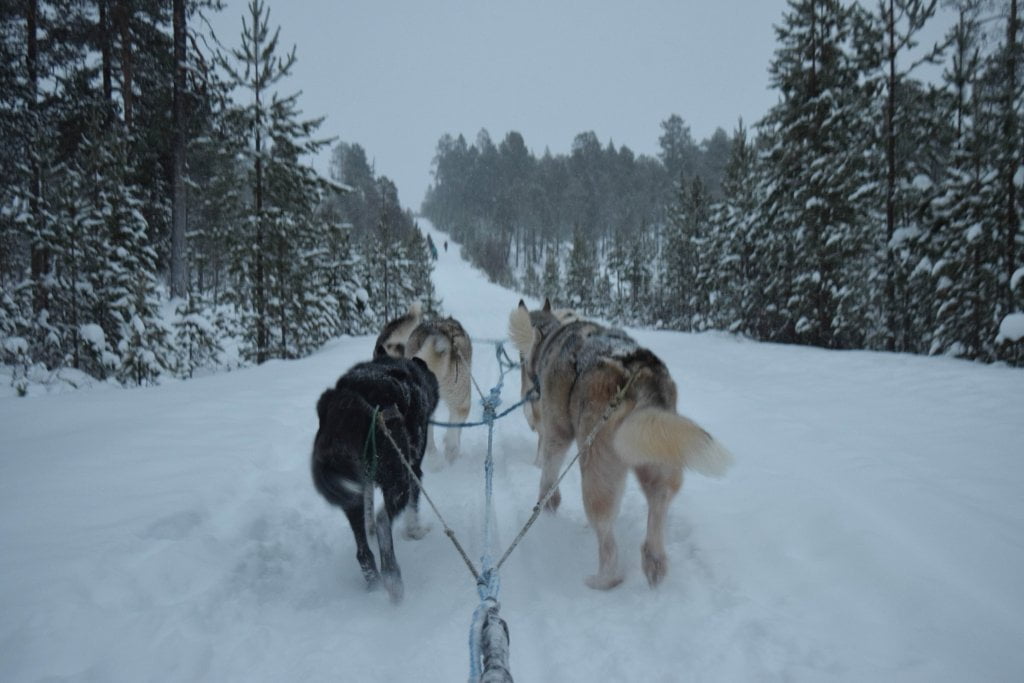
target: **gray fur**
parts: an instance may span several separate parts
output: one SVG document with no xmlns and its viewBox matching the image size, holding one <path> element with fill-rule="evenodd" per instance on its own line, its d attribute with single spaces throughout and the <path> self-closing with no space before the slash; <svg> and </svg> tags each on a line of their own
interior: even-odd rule
<svg viewBox="0 0 1024 683">
<path fill-rule="evenodd" d="M 389 322 L 381 333 L 375 346 L 375 354 L 384 353 L 397 357 L 399 348 L 407 358 L 416 357 L 422 359 L 437 378 L 441 400 L 449 407 L 448 423 L 461 423 L 467 420 L 471 405 L 472 344 L 466 331 L 458 321 L 451 317 L 423 321 L 412 314 L 420 311 L 415 305 L 406 315 Z M 450 463 L 458 457 L 460 451 L 461 429 L 447 428 L 444 439 L 445 458 Z M 428 452 L 435 453 L 436 449 L 432 425 L 428 431 Z"/>
</svg>

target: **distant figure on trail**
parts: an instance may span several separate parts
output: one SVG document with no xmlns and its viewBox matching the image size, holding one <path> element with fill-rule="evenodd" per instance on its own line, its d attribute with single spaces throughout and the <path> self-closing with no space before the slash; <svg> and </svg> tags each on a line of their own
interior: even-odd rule
<svg viewBox="0 0 1024 683">
<path fill-rule="evenodd" d="M 444 242 L 444 249 L 446 253 L 448 249 L 448 243 L 446 239 Z"/>
</svg>

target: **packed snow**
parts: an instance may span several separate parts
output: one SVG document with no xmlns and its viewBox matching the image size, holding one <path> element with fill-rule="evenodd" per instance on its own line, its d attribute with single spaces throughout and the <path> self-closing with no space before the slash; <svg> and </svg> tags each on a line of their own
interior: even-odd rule
<svg viewBox="0 0 1024 683">
<path fill-rule="evenodd" d="M 733 452 L 737 464 L 723 480 L 690 476 L 670 509 L 668 578 L 650 590 L 639 566 L 647 506 L 634 481 L 627 489 L 617 526 L 626 581 L 612 592 L 591 591 L 582 580 L 596 569 L 596 540 L 585 522 L 576 469 L 566 477 L 559 513 L 542 516 L 502 570 L 499 600 L 510 631 L 510 671 L 518 681 L 911 681 L 1024 680 L 1024 371 L 947 359 L 867 352 L 837 352 L 751 342 L 722 333 L 689 334 L 634 330 L 633 335 L 665 360 L 680 387 L 680 411 L 698 421 Z M 478 597 L 467 570 L 425 503 L 420 517 L 434 528 L 419 542 L 395 536 L 406 587 L 404 603 L 392 605 L 384 591 L 365 592 L 348 522 L 317 495 L 308 472 L 317 398 L 346 368 L 369 357 L 374 337 L 338 338 L 312 357 L 129 391 L 102 385 L 73 392 L 0 397 L 0 680 L 193 681 L 449 681 L 465 679 L 469 670 L 468 631 Z M 485 392 L 499 377 L 493 348 L 483 340 L 503 337 L 518 295 L 493 285 L 459 258 L 459 247 L 421 221 L 440 248 L 434 279 L 445 306 L 476 338 L 473 373 Z M 464 432 L 462 457 L 451 466 L 428 462 L 424 486 L 474 559 L 482 554 L 486 428 Z M 495 428 L 495 544 L 503 550 L 529 515 L 539 488 L 534 439 L 520 411 L 513 411 Z M 518 399 L 518 374 L 505 378 L 504 408 Z"/>
</svg>

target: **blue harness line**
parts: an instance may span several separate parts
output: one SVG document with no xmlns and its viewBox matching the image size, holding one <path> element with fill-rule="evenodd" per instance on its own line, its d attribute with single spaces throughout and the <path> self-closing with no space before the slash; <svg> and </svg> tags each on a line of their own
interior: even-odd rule
<svg viewBox="0 0 1024 683">
<path fill-rule="evenodd" d="M 493 441 L 494 423 L 528 401 L 534 400 L 539 394 L 536 387 L 522 400 L 501 413 L 497 414 L 505 375 L 519 366 L 505 352 L 501 340 L 487 340 L 496 345 L 496 357 L 501 371 L 498 383 L 487 396 L 482 396 L 483 420 L 473 423 L 447 423 L 430 421 L 433 425 L 457 428 L 463 428 L 484 425 L 488 425 L 488 441 L 485 462 L 485 502 L 483 550 L 478 571 L 426 491 L 420 479 L 384 424 L 381 413 L 375 409 L 371 430 L 364 445 L 364 470 L 370 450 L 374 457 L 369 462 L 376 463 L 376 439 L 374 426 L 378 425 L 400 457 L 435 514 L 475 580 L 480 601 L 474 612 L 469 634 L 470 664 L 470 683 L 512 683 L 513 679 L 508 667 L 509 649 L 509 632 L 507 624 L 499 615 L 500 605 L 497 599 L 500 588 L 499 568 L 515 545 L 506 550 L 500 562 L 496 566 L 492 556 L 492 533 L 495 527 L 493 503 Z M 525 532 L 525 528 L 516 539 L 516 545 Z"/>
<path fill-rule="evenodd" d="M 494 528 L 493 491 L 493 434 L 495 421 L 505 416 L 529 399 L 525 399 L 499 415 L 497 409 L 501 402 L 501 393 L 505 375 L 516 367 L 505 352 L 501 341 L 494 342 L 496 349 L 496 358 L 501 371 L 498 383 L 482 401 L 483 409 L 483 419 L 481 423 L 488 425 L 488 442 L 484 466 L 485 476 L 485 504 L 483 544 L 477 588 L 480 602 L 474 612 L 469 634 L 470 664 L 469 683 L 512 683 L 512 677 L 508 667 L 508 625 L 499 615 L 500 605 L 497 599 L 500 588 L 500 576 L 492 558 L 492 532 Z"/>
<path fill-rule="evenodd" d="M 470 664 L 470 683 L 513 683 L 509 667 L 509 632 L 507 624 L 499 615 L 500 568 L 525 536 L 562 480 L 584 451 L 589 449 L 596 435 L 625 397 L 637 374 L 631 374 L 612 399 L 576 454 L 534 506 L 530 517 L 495 564 L 492 555 L 492 532 L 495 526 L 493 504 L 493 439 L 494 423 L 525 403 L 539 398 L 540 390 L 536 375 L 531 377 L 534 386 L 523 399 L 501 413 L 497 414 L 505 375 L 519 366 L 510 359 L 500 340 L 485 340 L 495 345 L 497 362 L 501 370 L 498 383 L 485 397 L 478 388 L 483 406 L 483 420 L 471 423 L 448 423 L 429 421 L 434 425 L 455 428 L 488 425 L 488 441 L 485 462 L 485 502 L 483 550 L 478 571 L 423 487 L 421 481 L 387 429 L 381 414 L 376 414 L 376 420 L 409 471 L 475 580 L 480 601 L 474 612 L 469 634 Z M 369 434 L 364 452 L 371 443 Z"/>
</svg>

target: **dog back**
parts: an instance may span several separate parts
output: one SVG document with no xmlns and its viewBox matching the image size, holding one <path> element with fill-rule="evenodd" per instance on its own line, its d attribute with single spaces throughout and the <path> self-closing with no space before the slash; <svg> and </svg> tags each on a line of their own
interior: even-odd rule
<svg viewBox="0 0 1024 683">
<path fill-rule="evenodd" d="M 414 467 L 419 467 L 426 438 L 427 422 L 437 405 L 438 391 L 436 379 L 421 361 L 385 357 L 355 365 L 339 379 L 335 386 L 322 394 L 317 403 L 319 426 L 314 442 L 312 465 L 314 482 L 318 490 L 329 502 L 343 507 L 357 491 L 368 470 L 365 454 L 375 409 L 383 414 L 389 431 L 406 456 L 412 458 Z M 408 473 L 388 442 L 378 435 L 376 450 L 380 455 L 373 463 L 374 481 L 407 482 Z"/>
</svg>

